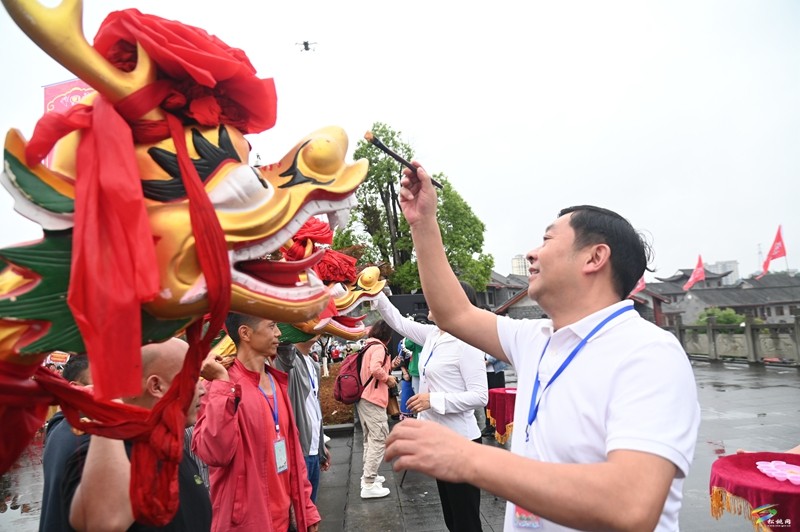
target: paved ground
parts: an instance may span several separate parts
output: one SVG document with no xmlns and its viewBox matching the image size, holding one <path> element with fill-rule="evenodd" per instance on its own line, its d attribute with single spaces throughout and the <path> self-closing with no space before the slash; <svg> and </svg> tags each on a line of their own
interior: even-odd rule
<svg viewBox="0 0 800 532">
<path fill-rule="evenodd" d="M 709 514 L 708 483 L 711 465 L 718 456 L 735 452 L 737 448 L 774 451 L 787 449 L 800 443 L 800 373 L 798 369 L 695 362 L 694 366 L 702 413 L 702 419 L 693 468 L 684 485 L 684 501 L 681 517 L 681 529 L 685 532 L 746 532 L 753 529 L 744 518 L 727 514 L 717 522 Z M 434 480 L 413 472 L 408 473 L 401 486 L 402 474 L 392 472 L 387 463 L 380 470 L 392 492 L 387 498 L 362 501 L 360 497 L 361 455 L 361 433 L 350 427 L 344 430 L 328 430 L 333 461 L 332 471 L 323 473 L 318 503 L 323 519 L 322 532 L 375 532 L 390 531 L 429 532 L 445 530 Z M 38 529 L 38 502 L 32 491 L 41 492 L 40 468 L 30 467 L 22 478 L 20 493 L 31 502 L 28 513 L 22 514 L 20 506 L 0 501 L 0 531 L 26 532 Z M 484 492 L 481 505 L 484 528 L 487 532 L 502 530 L 504 502 Z"/>
<path fill-rule="evenodd" d="M 713 532 L 748 531 L 753 529 L 744 518 L 727 514 L 717 522 L 709 513 L 708 481 L 712 462 L 719 456 L 735 452 L 737 448 L 756 450 L 785 450 L 800 443 L 800 372 L 796 369 L 693 362 L 702 412 L 702 421 L 692 470 L 684 485 L 684 502 L 681 514 L 681 529 L 686 532 Z M 330 443 L 333 460 L 332 471 L 323 474 L 318 503 L 323 519 L 322 532 L 356 531 L 375 532 L 389 531 L 430 532 L 446 530 L 442 516 L 434 479 L 409 471 L 401 488 L 402 474 L 392 472 L 388 463 L 382 466 L 380 473 L 386 477 L 391 494 L 384 499 L 360 500 L 359 485 L 362 470 L 361 457 L 362 447 L 360 430 L 335 433 Z M 504 502 L 487 493 L 483 493 L 481 506 L 484 531 L 502 531 Z"/>
</svg>

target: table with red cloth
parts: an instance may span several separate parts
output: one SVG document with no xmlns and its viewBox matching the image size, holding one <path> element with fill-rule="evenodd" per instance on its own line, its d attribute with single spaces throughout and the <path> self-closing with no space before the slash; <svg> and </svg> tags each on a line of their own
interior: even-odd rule
<svg viewBox="0 0 800 532">
<path fill-rule="evenodd" d="M 491 423 L 495 428 L 495 438 L 498 443 L 505 444 L 511 436 L 513 429 L 514 412 L 517 388 L 495 388 L 489 390 L 489 398 L 487 406 L 487 416 Z"/>
<path fill-rule="evenodd" d="M 751 520 L 756 530 L 800 530 L 800 485 L 793 484 L 788 480 L 781 481 L 766 475 L 757 468 L 757 462 L 767 462 L 780 461 L 800 467 L 800 455 L 796 454 L 767 452 L 737 454 L 721 457 L 712 464 L 710 479 L 711 509 L 712 516 L 719 519 L 725 510 L 744 516 Z M 768 509 L 759 511 L 763 506 L 775 505 Z"/>
</svg>

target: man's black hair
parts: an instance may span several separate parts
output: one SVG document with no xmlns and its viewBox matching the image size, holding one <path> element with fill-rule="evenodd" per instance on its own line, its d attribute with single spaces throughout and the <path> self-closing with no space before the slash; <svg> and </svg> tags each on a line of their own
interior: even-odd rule
<svg viewBox="0 0 800 532">
<path fill-rule="evenodd" d="M 384 320 L 380 319 L 370 326 L 369 338 L 375 338 L 386 344 L 390 341 L 393 334 L 393 330 Z"/>
<path fill-rule="evenodd" d="M 644 273 L 651 255 L 650 247 L 626 219 L 611 210 L 589 205 L 581 205 L 563 209 L 558 213 L 559 217 L 572 213 L 569 222 L 575 234 L 574 249 L 581 249 L 589 245 L 606 244 L 611 250 L 611 267 L 615 290 L 622 301 L 628 296 Z"/>
<path fill-rule="evenodd" d="M 88 369 L 89 365 L 88 355 L 84 354 L 80 354 L 78 355 L 72 355 L 64 366 L 63 369 L 62 375 L 67 381 L 72 382 L 74 381 L 86 384 L 81 378 L 84 372 Z"/>
<path fill-rule="evenodd" d="M 254 329 L 257 327 L 262 318 L 254 316 L 236 313 L 228 313 L 225 323 L 225 326 L 228 334 L 236 347 L 239 348 L 241 339 L 239 335 L 239 327 L 242 325 L 246 325 Z"/>
</svg>

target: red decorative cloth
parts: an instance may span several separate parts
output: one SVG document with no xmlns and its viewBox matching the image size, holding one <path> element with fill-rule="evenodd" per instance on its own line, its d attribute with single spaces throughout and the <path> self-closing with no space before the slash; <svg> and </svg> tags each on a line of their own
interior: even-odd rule
<svg viewBox="0 0 800 532">
<path fill-rule="evenodd" d="M 489 398 L 487 406 L 487 414 L 492 424 L 496 428 L 495 437 L 499 443 L 504 444 L 507 442 L 511 435 L 513 428 L 514 413 L 517 388 L 495 388 L 489 390 Z"/>
<path fill-rule="evenodd" d="M 345 282 L 350 283 L 355 281 L 356 277 L 356 266 L 357 259 L 334 250 L 327 249 L 321 260 L 314 267 L 315 271 L 324 282 Z"/>
<path fill-rule="evenodd" d="M 753 522 L 754 527 L 764 530 L 796 530 L 800 523 L 800 486 L 793 484 L 787 480 L 781 481 L 766 475 L 757 469 L 757 462 L 782 461 L 800 467 L 800 455 L 796 454 L 764 452 L 728 455 L 717 459 L 712 466 L 709 485 L 711 497 L 711 514 L 718 519 L 725 510 L 745 516 Z M 763 507 L 773 505 L 769 508 L 759 511 Z M 787 522 L 789 526 L 782 528 Z"/>
<path fill-rule="evenodd" d="M 296 241 L 301 241 L 310 240 L 317 244 L 325 244 L 330 245 L 333 241 L 333 231 L 328 223 L 321 220 L 315 217 L 310 217 L 293 238 Z"/>
<path fill-rule="evenodd" d="M 225 123 L 251 134 L 274 126 L 277 100 L 272 79 L 259 79 L 245 54 L 202 30 L 131 10 L 112 13 L 103 23 L 95 39 L 95 48 L 123 72 L 135 68 L 137 41 L 157 65 L 158 80 L 114 105 L 99 94 L 92 107 L 78 106 L 64 115 L 47 115 L 39 122 L 26 152 L 27 164 L 33 168 L 61 137 L 73 130 L 82 130 L 77 156 L 74 244 L 68 301 L 90 355 L 97 398 L 77 392 L 63 380 L 30 367 L 0 364 L 0 424 L 20 429 L 0 440 L 0 470 L 7 469 L 41 423 L 48 403 L 59 402 L 72 425 L 92 433 L 120 439 L 133 439 L 131 497 L 136 521 L 160 527 L 171 519 L 177 508 L 177 466 L 181 458 L 185 412 L 191 401 L 202 362 L 229 309 L 231 276 L 224 235 L 198 173 L 189 159 L 183 124 L 197 123 L 208 127 Z M 211 321 L 204 336 L 200 320 L 188 329 L 190 347 L 181 372 L 173 381 L 168 394 L 150 411 L 103 403 L 101 399 L 140 394 L 141 303 L 151 300 L 159 290 L 152 235 L 149 229 L 134 150 L 134 142 L 153 142 L 172 135 L 188 200 L 192 229 L 197 238 L 198 261 L 207 282 Z M 166 114 L 165 121 L 142 121 L 141 117 L 159 106 Z M 92 422 L 81 421 L 79 412 L 92 417 Z"/>
<path fill-rule="evenodd" d="M 257 133 L 275 126 L 277 99 L 273 79 L 258 79 L 255 69 L 243 51 L 229 46 L 218 38 L 201 29 L 152 15 L 143 14 L 134 8 L 110 13 L 101 26 L 94 40 L 94 47 L 103 55 L 124 69 L 132 70 L 135 65 L 135 43 L 139 43 L 158 66 L 159 75 L 175 80 L 172 94 L 162 104 L 164 109 L 179 116 L 189 118 L 204 126 L 215 126 L 222 123 L 234 126 L 246 133 Z M 120 46 L 120 41 L 127 42 L 130 46 Z"/>
</svg>

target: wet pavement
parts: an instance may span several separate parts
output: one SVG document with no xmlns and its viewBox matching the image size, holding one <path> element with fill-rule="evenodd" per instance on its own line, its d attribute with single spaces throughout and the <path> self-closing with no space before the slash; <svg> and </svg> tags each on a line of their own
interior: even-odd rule
<svg viewBox="0 0 800 532">
<path fill-rule="evenodd" d="M 708 482 L 712 463 L 718 456 L 735 453 L 737 449 L 783 451 L 800 443 L 800 371 L 796 368 L 769 367 L 693 361 L 702 414 L 702 420 L 692 469 L 684 485 L 684 498 L 680 521 L 682 531 L 694 532 L 747 532 L 753 528 L 745 518 L 727 513 L 717 522 L 711 517 L 709 509 Z M 415 472 L 394 473 L 386 463 L 379 469 L 392 493 L 387 498 L 366 500 L 360 499 L 360 486 L 362 447 L 360 429 L 348 426 L 326 428 L 326 433 L 333 438 L 329 444 L 332 456 L 332 469 L 323 473 L 317 502 L 323 518 L 320 528 L 322 532 L 370 532 L 389 531 L 430 532 L 446 530 L 441 513 L 435 480 Z M 31 494 L 40 493 L 41 472 L 35 464 L 0 483 L 0 491 L 12 481 L 19 485 L 22 494 L 12 505 L 8 491 L 0 496 L 0 531 L 28 532 L 38 529 L 37 498 Z M 481 504 L 483 530 L 489 532 L 502 530 L 504 501 L 483 492 Z"/>
<path fill-rule="evenodd" d="M 727 513 L 718 521 L 711 517 L 708 484 L 712 462 L 719 456 L 734 453 L 737 449 L 783 451 L 800 443 L 800 372 L 797 368 L 767 367 L 693 361 L 702 417 L 693 466 L 684 484 L 684 497 L 680 520 L 681 530 L 685 532 L 749 532 L 753 526 L 744 517 Z M 394 473 L 387 463 L 379 469 L 392 493 L 384 499 L 360 500 L 360 478 L 362 471 L 362 433 L 357 427 L 354 431 L 337 432 L 330 443 L 333 462 L 332 471 L 323 473 L 318 503 L 323 519 L 320 530 L 324 532 L 356 531 L 373 532 L 385 531 L 431 532 L 446 531 L 439 504 L 435 480 L 415 472 L 409 472 L 401 485 L 402 473 Z M 481 502 L 483 531 L 502 531 L 505 502 L 484 491 Z"/>
</svg>

